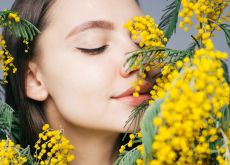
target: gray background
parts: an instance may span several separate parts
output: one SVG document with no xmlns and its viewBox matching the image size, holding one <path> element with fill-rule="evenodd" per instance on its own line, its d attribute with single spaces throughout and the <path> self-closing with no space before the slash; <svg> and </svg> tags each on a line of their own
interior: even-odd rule
<svg viewBox="0 0 230 165">
<path fill-rule="evenodd" d="M 154 17 L 156 23 L 159 23 L 160 17 L 162 15 L 162 11 L 166 6 L 168 4 L 173 1 L 169 0 L 140 0 L 140 3 L 141 7 L 145 13 L 150 15 Z M 176 34 L 174 34 L 169 43 L 167 47 L 175 49 L 183 49 L 188 47 L 192 40 L 190 36 L 183 31 L 183 29 L 177 29 Z M 216 32 L 217 35 L 216 36 L 214 39 L 214 43 L 216 48 L 222 51 L 224 51 L 228 53 L 229 55 L 230 56 L 230 50 L 226 43 L 226 40 L 224 35 L 222 31 L 220 32 Z M 13 2 L 13 0 L 0 0 L 0 10 L 7 8 L 10 8 Z M 195 32 L 192 28 L 190 33 L 195 34 Z M 228 67 L 230 64 L 230 57 L 228 59 Z M 226 10 L 226 11 L 230 11 L 230 5 Z M 230 68 L 229 66 L 229 70 L 230 72 Z"/>
</svg>

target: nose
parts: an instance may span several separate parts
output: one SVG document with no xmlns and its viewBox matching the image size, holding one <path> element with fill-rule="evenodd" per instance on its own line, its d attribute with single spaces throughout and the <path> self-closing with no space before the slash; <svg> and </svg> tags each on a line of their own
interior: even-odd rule
<svg viewBox="0 0 230 165">
<path fill-rule="evenodd" d="M 134 41 L 133 42 L 130 38 L 128 43 L 126 40 L 126 47 L 125 51 L 126 50 L 124 54 L 123 55 L 124 58 L 119 71 L 120 75 L 124 78 L 126 78 L 136 73 L 136 75 L 139 71 L 139 68 L 135 69 L 136 70 L 131 70 L 131 68 L 129 68 L 129 63 L 124 64 L 126 61 L 130 56 L 130 54 L 128 52 L 134 51 L 139 49 L 138 43 L 137 45 Z M 152 66 L 150 70 L 150 71 L 147 72 L 146 76 L 146 80 L 152 83 L 155 81 L 156 77 L 158 77 L 159 76 L 161 72 L 160 68 Z"/>
<path fill-rule="evenodd" d="M 138 44 L 133 43 L 135 42 L 131 40 L 131 39 L 130 37 L 128 43 L 126 40 L 126 44 L 122 46 L 125 46 L 125 50 L 123 54 L 123 58 L 121 66 L 119 71 L 121 76 L 125 78 L 129 77 L 129 76 L 135 72 L 139 71 L 139 69 L 134 70 L 130 71 L 132 70 L 128 69 L 129 65 L 129 63 L 127 63 L 125 64 L 126 61 L 130 55 L 128 52 L 130 52 L 138 50 L 140 48 L 136 45 Z"/>
<path fill-rule="evenodd" d="M 149 70 L 146 74 L 146 79 L 145 77 L 146 81 L 147 81 L 153 84 L 156 80 L 156 78 L 160 76 L 161 75 L 161 71 L 160 68 L 155 67 L 151 67 L 150 72 Z M 128 68 L 126 67 L 127 68 L 123 67 L 120 69 L 120 75 L 124 78 L 126 78 L 133 74 L 134 72 L 138 73 L 139 69 L 134 70 L 130 71 L 131 70 L 125 70 Z"/>
<path fill-rule="evenodd" d="M 125 78 L 129 77 L 129 76 L 135 72 L 138 72 L 139 70 L 140 69 L 132 70 L 132 72 L 129 68 L 128 70 L 128 64 L 124 65 L 126 66 L 121 65 L 123 66 L 120 68 L 120 75 Z"/>
</svg>

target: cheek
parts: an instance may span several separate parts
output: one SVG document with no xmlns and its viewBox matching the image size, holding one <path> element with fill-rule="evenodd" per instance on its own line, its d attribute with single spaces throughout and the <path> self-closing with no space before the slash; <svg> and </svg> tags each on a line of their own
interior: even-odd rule
<svg viewBox="0 0 230 165">
<path fill-rule="evenodd" d="M 113 62 L 106 58 L 100 57 L 93 57 L 81 55 L 75 56 L 65 53 L 65 59 L 61 54 L 56 54 L 56 58 L 53 58 L 51 63 L 47 58 L 46 63 L 50 65 L 44 65 L 44 73 L 50 95 L 53 99 L 58 111 L 62 114 L 61 115 L 69 121 L 78 125 L 87 126 L 98 123 L 99 116 L 103 116 L 108 107 L 109 101 L 113 87 L 113 83 L 115 79 L 116 66 Z"/>
</svg>

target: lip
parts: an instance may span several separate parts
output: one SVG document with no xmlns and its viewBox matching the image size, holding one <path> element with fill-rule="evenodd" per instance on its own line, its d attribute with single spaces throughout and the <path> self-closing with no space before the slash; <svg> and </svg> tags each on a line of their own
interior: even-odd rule
<svg viewBox="0 0 230 165">
<path fill-rule="evenodd" d="M 135 91 L 135 88 L 133 87 L 131 87 L 126 90 L 118 95 L 111 97 L 111 98 L 116 100 L 119 101 L 125 102 L 129 104 L 129 105 L 136 106 L 140 105 L 143 102 L 149 99 L 152 96 L 149 93 L 150 89 L 151 91 L 152 86 L 151 84 L 147 82 L 142 82 L 144 83 L 140 86 L 139 97 L 135 97 L 132 95 Z"/>
<path fill-rule="evenodd" d="M 131 95 L 118 98 L 112 98 L 118 101 L 121 101 L 126 103 L 132 106 L 137 106 L 139 105 L 150 98 L 151 98 L 150 94 L 140 94 L 139 97 L 135 97 Z"/>
</svg>

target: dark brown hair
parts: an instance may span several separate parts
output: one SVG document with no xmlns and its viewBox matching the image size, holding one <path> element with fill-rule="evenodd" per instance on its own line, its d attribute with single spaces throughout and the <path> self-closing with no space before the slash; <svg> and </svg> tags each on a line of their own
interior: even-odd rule
<svg viewBox="0 0 230 165">
<path fill-rule="evenodd" d="M 25 92 L 25 75 L 28 66 L 28 62 L 34 58 L 36 53 L 35 52 L 36 39 L 38 36 L 31 42 L 29 44 L 30 49 L 28 54 L 24 54 L 25 46 L 22 40 L 11 34 L 7 28 L 3 30 L 3 37 L 6 41 L 8 50 L 14 58 L 14 65 L 18 68 L 16 74 L 10 72 L 7 78 L 8 82 L 5 86 L 5 102 L 8 104 L 18 113 L 20 121 L 21 133 L 22 137 L 20 142 L 23 147 L 27 146 L 28 144 L 33 146 L 35 142 L 37 135 L 41 130 L 41 128 L 45 121 L 46 120 L 43 111 L 43 103 L 27 98 Z M 15 11 L 23 18 L 29 21 L 37 27 L 41 32 L 47 25 L 47 12 L 54 2 L 54 0 L 15 0 L 11 10 Z"/>
<path fill-rule="evenodd" d="M 30 49 L 28 54 L 24 54 L 25 46 L 22 40 L 11 34 L 7 28 L 3 30 L 3 36 L 6 41 L 9 52 L 13 55 L 14 59 L 14 63 L 17 68 L 16 75 L 10 72 L 7 78 L 8 84 L 5 85 L 5 102 L 11 106 L 19 115 L 21 132 L 22 137 L 20 142 L 23 147 L 29 145 L 33 146 L 37 138 L 38 133 L 41 132 L 42 125 L 46 122 L 46 118 L 43 111 L 43 102 L 36 101 L 26 97 L 25 88 L 25 77 L 29 61 L 35 58 L 36 52 L 36 47 L 35 47 L 38 36 L 31 42 L 29 44 Z M 48 23 L 47 19 L 48 11 L 55 1 L 56 0 L 15 0 L 11 10 L 18 12 L 19 15 L 33 24 L 42 32 Z M 118 143 L 122 143 L 121 140 L 123 134 L 121 134 Z M 33 152 L 33 147 L 31 147 Z"/>
</svg>

